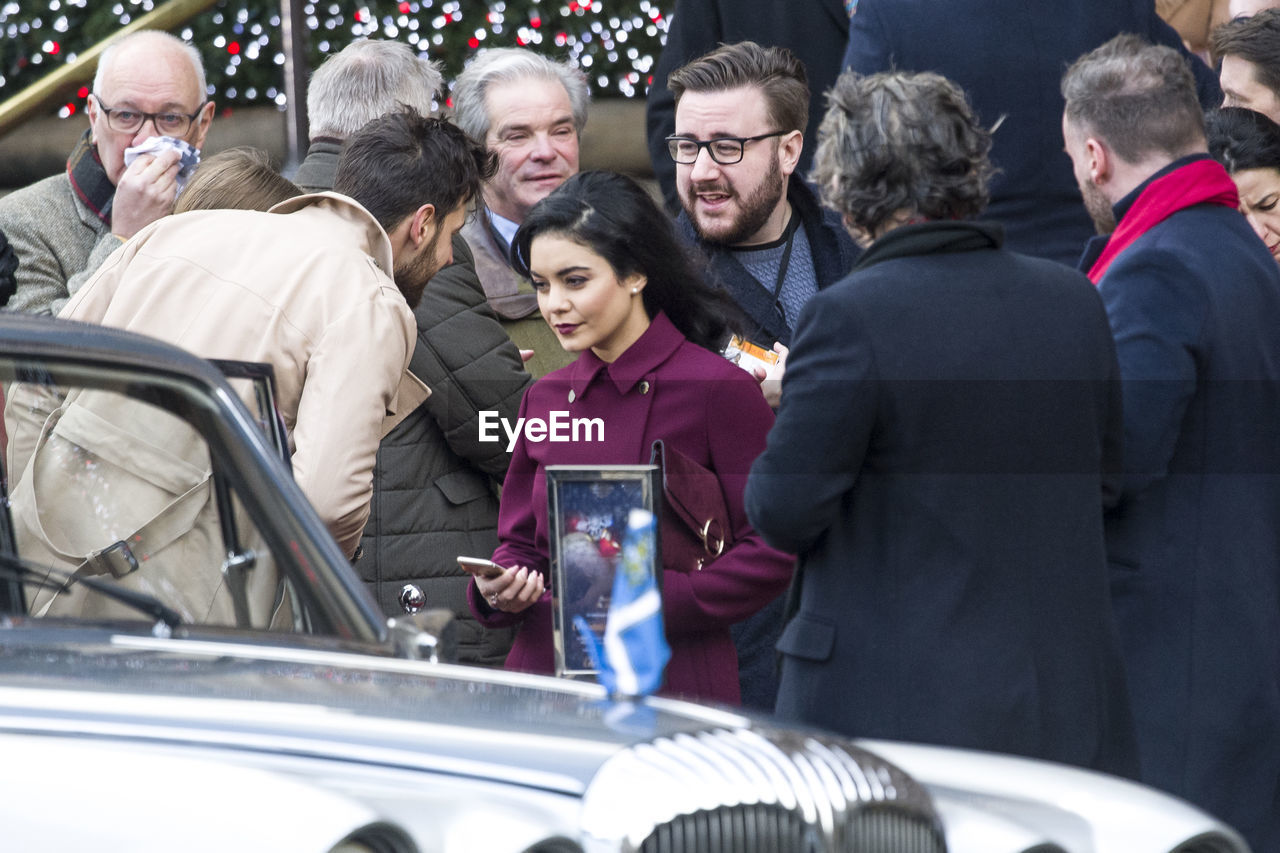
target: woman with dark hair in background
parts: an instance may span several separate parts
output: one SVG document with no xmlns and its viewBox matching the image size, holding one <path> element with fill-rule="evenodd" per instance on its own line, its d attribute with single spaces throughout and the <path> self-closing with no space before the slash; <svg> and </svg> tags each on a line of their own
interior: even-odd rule
<svg viewBox="0 0 1280 853">
<path fill-rule="evenodd" d="M 605 172 L 583 172 L 533 208 L 516 235 L 511 249 L 516 270 L 533 281 L 541 312 L 566 350 L 579 353 L 577 361 L 540 379 L 526 394 L 519 417 L 547 421 L 553 412 L 602 421 L 604 434 L 561 443 L 523 438 L 516 444 L 503 492 L 499 521 L 500 544 L 492 560 L 507 569 L 496 579 L 477 578 L 467 592 L 474 615 L 488 626 L 521 625 L 506 668 L 543 673 L 553 672 L 552 614 L 548 579 L 549 539 L 545 467 L 560 464 L 648 464 L 655 440 L 716 475 L 728 514 L 730 546 L 709 562 L 681 559 L 678 548 L 664 548 L 662 594 L 666 632 L 672 651 L 664 693 L 737 704 L 739 697 L 738 666 L 728 627 L 757 611 L 781 592 L 791 578 L 792 558 L 763 544 L 746 520 L 741 499 L 751 461 L 761 452 L 774 418 L 753 376 L 716 354 L 730 331 L 724 318 L 733 315 L 733 306 L 701 279 L 694 263 L 675 235 L 670 221 L 643 190 L 628 178 Z"/>
<path fill-rule="evenodd" d="M 1229 107 L 1206 114 L 1206 130 L 1210 154 L 1227 169 L 1237 186 L 1240 198 L 1240 209 L 1273 256 L 1280 262 L 1280 126 L 1263 114 L 1245 108 Z"/>
</svg>

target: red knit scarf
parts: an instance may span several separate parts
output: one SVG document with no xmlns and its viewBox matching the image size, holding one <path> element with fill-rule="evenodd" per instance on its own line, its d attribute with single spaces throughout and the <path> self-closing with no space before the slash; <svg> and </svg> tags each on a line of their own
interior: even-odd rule
<svg viewBox="0 0 1280 853">
<path fill-rule="evenodd" d="M 1151 182 L 1139 195 L 1114 231 L 1101 254 L 1088 272 L 1089 279 L 1097 285 L 1112 262 L 1130 245 L 1147 231 L 1178 211 L 1203 203 L 1216 204 L 1236 209 L 1239 205 L 1238 190 L 1222 165 L 1212 159 L 1199 159 Z"/>
</svg>

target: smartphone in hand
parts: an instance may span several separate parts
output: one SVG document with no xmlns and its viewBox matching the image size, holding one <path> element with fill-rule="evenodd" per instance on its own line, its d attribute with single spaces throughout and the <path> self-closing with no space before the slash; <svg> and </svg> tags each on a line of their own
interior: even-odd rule
<svg viewBox="0 0 1280 853">
<path fill-rule="evenodd" d="M 506 569 L 491 560 L 473 557 L 459 556 L 455 558 L 462 569 L 470 574 L 488 579 L 498 578 Z"/>
</svg>

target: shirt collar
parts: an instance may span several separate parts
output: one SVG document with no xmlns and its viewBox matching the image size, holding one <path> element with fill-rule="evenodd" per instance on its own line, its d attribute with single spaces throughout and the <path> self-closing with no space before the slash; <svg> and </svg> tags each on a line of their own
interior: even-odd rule
<svg viewBox="0 0 1280 853">
<path fill-rule="evenodd" d="M 651 321 L 647 330 L 612 363 L 605 363 L 589 349 L 582 352 L 574 363 L 570 382 L 572 390 L 580 397 L 602 372 L 611 380 L 619 393 L 624 393 L 668 359 L 685 340 L 684 336 L 666 316 L 664 312 L 659 312 Z"/>
<path fill-rule="evenodd" d="M 515 235 L 519 228 L 519 224 L 514 222 L 499 215 L 488 209 L 488 214 L 492 227 L 502 239 L 508 249 L 511 245 Z"/>
</svg>

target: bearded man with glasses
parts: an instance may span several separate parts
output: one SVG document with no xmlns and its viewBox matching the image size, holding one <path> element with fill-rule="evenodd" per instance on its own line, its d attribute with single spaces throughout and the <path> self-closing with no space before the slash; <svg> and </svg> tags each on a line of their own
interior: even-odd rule
<svg viewBox="0 0 1280 853">
<path fill-rule="evenodd" d="M 790 50 L 746 41 L 722 46 L 669 74 L 667 84 L 675 98 L 675 134 L 667 139 L 669 154 L 676 164 L 676 185 L 683 209 L 678 219 L 679 232 L 706 255 L 715 278 L 743 311 L 745 332 L 751 341 L 781 354 L 768 376 L 759 371 L 766 399 L 776 408 L 780 398 L 780 381 L 793 326 L 808 298 L 846 275 L 859 254 L 837 214 L 822 211 L 813 191 L 796 173 L 808 118 L 809 92 L 805 68 Z M 783 626 L 781 597 L 731 630 L 738 655 L 741 696 L 745 707 L 772 711 L 777 687 L 773 647 Z"/>
<path fill-rule="evenodd" d="M 0 198 L 0 228 L 8 237 L 18 257 L 17 290 L 7 307 L 20 311 L 55 314 L 114 250 L 144 227 L 171 212 L 177 193 L 182 154 L 177 148 L 139 154 L 126 166 L 124 152 L 154 136 L 180 140 L 199 154 L 213 117 L 214 104 L 207 100 L 203 67 L 197 49 L 166 32 L 140 31 L 112 43 L 101 56 L 87 105 L 90 126 L 68 159 L 66 171 Z"/>
<path fill-rule="evenodd" d="M 675 134 L 667 138 L 669 154 L 676 164 L 676 185 L 683 209 L 678 221 L 686 237 L 706 253 L 720 283 L 748 316 L 748 337 L 768 349 L 776 343 L 786 347 L 800 310 L 813 294 L 845 275 L 858 253 L 836 215 L 822 212 L 814 193 L 796 172 L 808 118 L 809 92 L 804 65 L 788 50 L 747 41 L 720 47 L 669 74 L 667 84 L 676 98 Z"/>
</svg>

